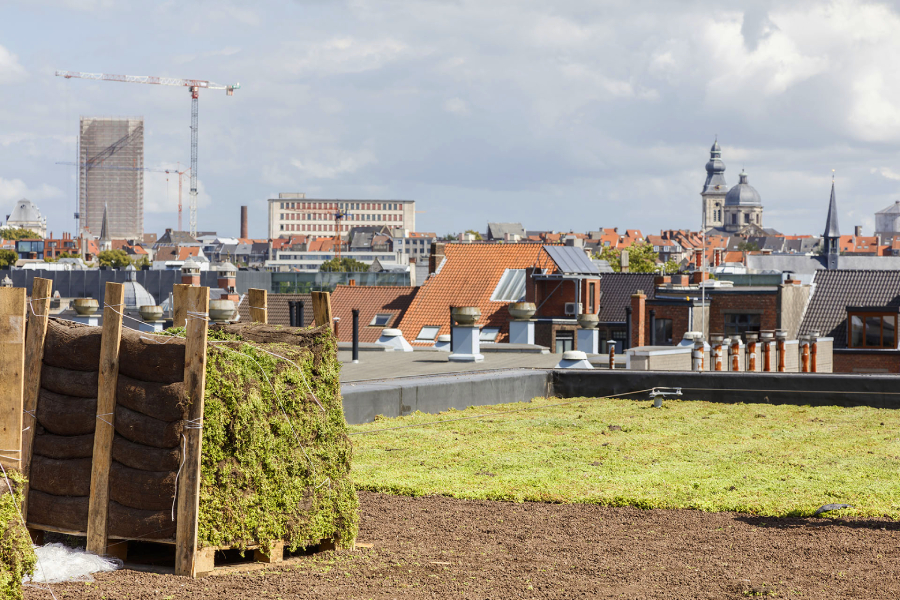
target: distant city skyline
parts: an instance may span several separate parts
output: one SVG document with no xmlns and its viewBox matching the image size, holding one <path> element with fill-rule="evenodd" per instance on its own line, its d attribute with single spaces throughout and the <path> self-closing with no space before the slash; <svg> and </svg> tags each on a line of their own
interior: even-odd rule
<svg viewBox="0 0 900 600">
<path fill-rule="evenodd" d="M 55 234 L 74 230 L 78 174 L 56 161 L 77 161 L 78 118 L 92 115 L 145 117 L 145 167 L 187 167 L 190 155 L 190 95 L 185 88 L 57 79 L 55 69 L 196 78 L 243 86 L 232 98 L 209 90 L 200 94 L 199 228 L 234 236 L 239 230 L 239 206 L 248 205 L 251 237 L 267 235 L 266 201 L 282 192 L 304 192 L 309 197 L 344 199 L 406 198 L 417 201 L 417 229 L 443 234 L 484 227 L 488 221 L 520 221 L 528 229 L 587 231 L 603 227 L 638 228 L 646 232 L 701 227 L 701 197 L 710 146 L 717 134 L 731 187 L 743 167 L 765 204 L 765 226 L 790 234 L 822 234 L 834 168 L 841 223 L 873 233 L 876 213 L 900 198 L 900 80 L 896 75 L 900 46 L 900 14 L 894 5 L 870 2 L 787 2 L 598 3 L 581 0 L 496 2 L 288 1 L 147 4 L 111 0 L 13 0 L 4 4 L 0 35 L 0 212 L 7 215 L 23 196 L 38 204 Z M 178 177 L 146 173 L 143 228 L 150 233 L 177 227 Z"/>
</svg>

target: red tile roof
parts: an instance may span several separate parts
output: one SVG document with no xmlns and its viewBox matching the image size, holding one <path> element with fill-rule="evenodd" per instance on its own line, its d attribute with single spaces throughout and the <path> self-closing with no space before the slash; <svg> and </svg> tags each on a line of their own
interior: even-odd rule
<svg viewBox="0 0 900 600">
<path fill-rule="evenodd" d="M 410 305 L 419 288 L 406 286 L 356 286 L 338 285 L 332 293 L 331 298 L 333 316 L 340 318 L 338 333 L 339 341 L 352 342 L 352 309 L 360 309 L 359 322 L 359 341 L 365 343 L 376 342 L 385 327 L 397 327 Z M 381 327 L 369 326 L 376 314 L 389 314 L 394 315 L 387 324 Z"/>
<path fill-rule="evenodd" d="M 449 306 L 479 306 L 482 314 L 479 324 L 484 326 L 500 327 L 500 333 L 496 341 L 504 341 L 508 336 L 508 323 L 510 319 L 507 302 L 490 301 L 490 297 L 506 269 L 523 269 L 535 266 L 541 266 L 551 273 L 557 269 L 540 244 L 462 244 L 448 243 L 445 247 L 445 258 L 439 272 L 430 277 L 418 291 L 400 322 L 399 327 L 408 341 L 413 344 L 423 326 L 440 326 L 439 334 L 450 334 Z M 432 342 L 419 342 L 429 346 Z"/>
</svg>

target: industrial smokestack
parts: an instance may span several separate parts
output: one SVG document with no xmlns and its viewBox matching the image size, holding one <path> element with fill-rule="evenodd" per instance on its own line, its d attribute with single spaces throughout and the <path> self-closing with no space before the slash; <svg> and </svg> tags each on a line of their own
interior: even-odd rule
<svg viewBox="0 0 900 600">
<path fill-rule="evenodd" d="M 240 237 L 245 239 L 249 237 L 248 232 L 248 206 L 240 206 Z"/>
</svg>

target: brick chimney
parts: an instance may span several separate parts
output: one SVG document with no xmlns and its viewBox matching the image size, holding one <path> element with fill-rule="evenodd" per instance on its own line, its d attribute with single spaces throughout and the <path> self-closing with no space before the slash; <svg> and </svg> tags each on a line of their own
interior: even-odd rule
<svg viewBox="0 0 900 600">
<path fill-rule="evenodd" d="M 631 343 L 629 347 L 633 348 L 645 345 L 646 296 L 643 290 L 639 290 L 631 296 L 632 320 Z"/>
<path fill-rule="evenodd" d="M 187 285 L 196 286 L 200 286 L 200 264 L 189 257 L 184 263 L 181 269 L 182 274 L 181 283 Z"/>
<path fill-rule="evenodd" d="M 695 268 L 700 269 L 703 261 L 703 248 L 699 248 L 694 251 L 695 257 L 694 255 Z"/>
<path fill-rule="evenodd" d="M 714 266 L 717 267 L 721 265 L 723 252 L 721 248 L 717 248 L 715 249 L 714 250 Z"/>
<path fill-rule="evenodd" d="M 446 242 L 432 242 L 431 247 L 431 252 L 429 258 L 429 274 L 435 273 L 438 267 L 441 263 L 445 255 Z"/>
<path fill-rule="evenodd" d="M 245 239 L 249 237 L 248 232 L 248 206 L 240 206 L 240 237 Z"/>
</svg>

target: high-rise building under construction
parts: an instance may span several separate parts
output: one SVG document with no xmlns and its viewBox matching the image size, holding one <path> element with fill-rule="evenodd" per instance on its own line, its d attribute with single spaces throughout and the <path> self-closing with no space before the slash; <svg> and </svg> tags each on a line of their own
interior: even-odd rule
<svg viewBox="0 0 900 600">
<path fill-rule="evenodd" d="M 143 234 L 143 175 L 144 133 L 143 118 L 82 117 L 80 121 L 79 152 L 79 198 L 80 230 L 91 237 L 100 235 L 105 207 L 108 211 L 109 237 L 113 239 L 140 239 Z"/>
</svg>

